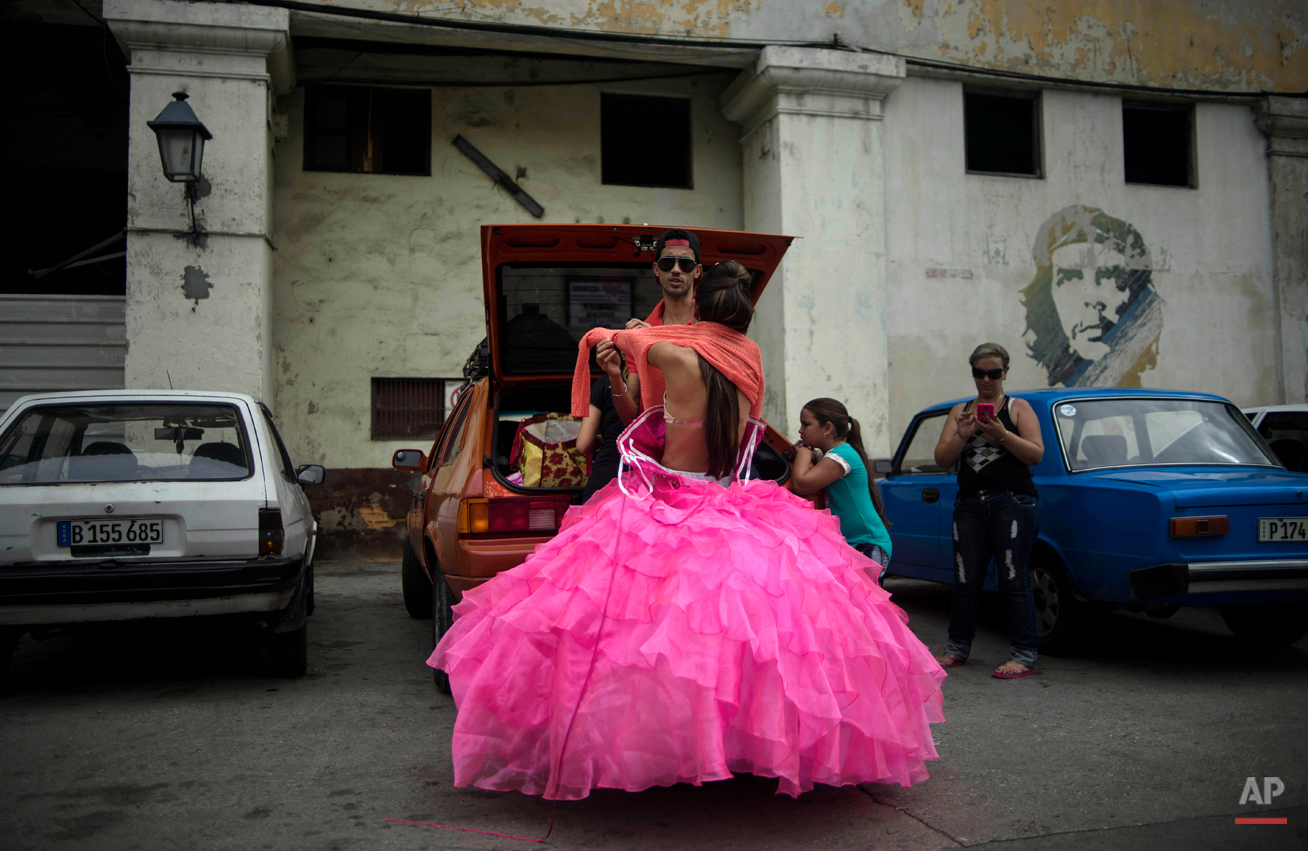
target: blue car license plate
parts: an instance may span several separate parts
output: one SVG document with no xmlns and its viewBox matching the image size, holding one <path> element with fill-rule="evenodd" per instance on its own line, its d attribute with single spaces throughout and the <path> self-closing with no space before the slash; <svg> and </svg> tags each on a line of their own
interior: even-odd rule
<svg viewBox="0 0 1308 851">
<path fill-rule="evenodd" d="M 56 524 L 56 545 L 60 547 L 85 546 L 100 546 L 116 544 L 156 544 L 163 543 L 162 519 L 157 517 L 147 518 L 128 518 L 109 520 L 96 519 L 60 521 Z"/>
</svg>

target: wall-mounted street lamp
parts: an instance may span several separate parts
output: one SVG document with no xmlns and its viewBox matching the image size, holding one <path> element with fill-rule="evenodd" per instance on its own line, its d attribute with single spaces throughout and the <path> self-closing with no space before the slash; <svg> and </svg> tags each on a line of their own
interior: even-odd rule
<svg viewBox="0 0 1308 851">
<path fill-rule="evenodd" d="M 197 184 L 202 175 L 201 169 L 205 142 L 214 138 L 186 101 L 189 94 L 180 91 L 173 93 L 175 101 L 167 105 L 156 118 L 146 123 L 156 134 L 164 174 L 170 182 L 184 182 L 191 223 L 191 232 L 193 236 L 198 232 L 194 214 L 194 203 L 197 198 Z"/>
</svg>

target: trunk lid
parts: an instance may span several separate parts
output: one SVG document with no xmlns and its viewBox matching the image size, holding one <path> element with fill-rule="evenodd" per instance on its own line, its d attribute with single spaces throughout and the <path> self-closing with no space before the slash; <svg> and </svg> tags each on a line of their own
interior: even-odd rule
<svg viewBox="0 0 1308 851">
<path fill-rule="evenodd" d="M 1193 509 L 1229 506 L 1285 506 L 1301 513 L 1308 510 L 1308 475 L 1271 468 L 1194 468 L 1173 470 L 1151 469 L 1125 470 L 1101 473 L 1100 477 L 1160 488 L 1173 493 L 1177 509 Z"/>
<path fill-rule="evenodd" d="M 484 290 L 492 376 L 499 386 L 508 387 L 571 380 L 580 337 L 590 328 L 633 317 L 644 318 L 662 296 L 652 274 L 654 242 L 668 226 L 574 224 L 536 224 L 528 225 L 486 225 L 481 228 Z M 778 266 L 793 237 L 720 230 L 692 229 L 701 242 L 701 261 L 705 267 L 726 259 L 737 260 L 750 270 L 754 279 L 752 297 L 755 304 Z"/>
<path fill-rule="evenodd" d="M 3 563 L 62 561 L 75 557 L 145 560 L 255 558 L 258 554 L 258 507 L 263 504 L 261 475 L 238 481 L 218 481 L 70 484 L 8 488 L 3 495 L 8 504 L 0 513 L 0 546 Z M 163 541 L 134 549 L 131 541 L 133 524 L 159 520 Z M 102 530 L 87 532 L 74 541 L 61 541 L 60 523 L 64 521 L 92 521 L 105 524 Z M 21 507 L 14 498 L 23 499 Z"/>
</svg>

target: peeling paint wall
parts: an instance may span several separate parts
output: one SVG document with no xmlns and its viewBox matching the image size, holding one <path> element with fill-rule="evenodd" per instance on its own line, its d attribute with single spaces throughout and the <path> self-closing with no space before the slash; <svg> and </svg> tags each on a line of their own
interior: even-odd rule
<svg viewBox="0 0 1308 851">
<path fill-rule="evenodd" d="M 644 222 L 735 229 L 742 228 L 739 128 L 723 118 L 716 102 L 731 74 L 714 73 L 685 79 L 604 86 L 603 91 L 685 97 L 692 100 L 694 190 L 607 186 L 600 183 L 600 86 L 434 88 L 431 177 L 305 172 L 302 167 L 303 89 L 283 98 L 279 108 L 290 115 L 290 136 L 276 147 L 274 207 L 278 248 L 274 258 L 275 374 L 279 423 L 298 462 L 350 468 L 387 468 L 393 450 L 407 446 L 427 447 L 423 440 L 370 442 L 370 378 L 459 376 L 465 359 L 486 332 L 478 234 L 481 224 L 537 221 L 450 143 L 460 133 L 507 173 L 528 169 L 520 185 L 545 207 L 545 222 Z M 648 127 L 632 127 L 634 133 L 659 132 L 654 118 Z"/>
<path fill-rule="evenodd" d="M 607 32 L 770 40 L 801 40 L 830 43 L 835 36 L 849 44 L 974 66 L 1078 79 L 1170 87 L 1292 92 L 1308 89 L 1308 12 L 1301 0 L 1086 0 L 1056 4 L 1043 0 L 871 0 L 796 3 L 773 0 L 681 0 L 672 3 L 647 0 L 495 0 L 440 2 L 430 0 L 352 0 L 351 7 L 476 22 L 493 22 Z"/>
<path fill-rule="evenodd" d="M 125 381 L 128 388 L 164 388 L 238 391 L 271 401 L 269 286 L 272 250 L 266 238 L 270 223 L 271 137 L 267 129 L 269 96 L 268 55 L 289 40 L 287 11 L 232 4 L 167 3 L 150 0 L 106 0 L 103 11 L 115 35 L 130 51 L 131 71 L 127 205 L 126 336 Z M 203 154 L 203 180 L 193 214 L 201 235 L 194 239 L 183 184 L 168 182 L 162 173 L 157 140 L 148 125 L 179 90 L 189 93 L 189 104 L 213 135 Z"/>
<path fill-rule="evenodd" d="M 1270 216 L 1265 143 L 1249 106 L 1203 103 L 1195 105 L 1198 189 L 1125 184 L 1119 97 L 1047 90 L 1042 93 L 1044 180 L 964 173 L 963 92 L 961 83 L 911 77 L 886 100 L 885 128 L 889 245 L 890 398 L 892 433 L 900 433 L 916 410 L 938 400 L 973 392 L 966 356 L 983 341 L 1001 342 L 1013 356 L 1008 385 L 1016 390 L 1064 383 L 1189 389 L 1219 393 L 1242 405 L 1280 402 L 1276 300 L 1272 281 Z M 1059 303 L 1066 317 L 1053 312 L 1054 275 L 1060 267 L 1085 274 L 1065 276 L 1098 296 L 1080 296 L 1072 303 L 1102 300 L 1118 334 L 1089 315 L 1074 320 L 1075 310 Z"/>
</svg>

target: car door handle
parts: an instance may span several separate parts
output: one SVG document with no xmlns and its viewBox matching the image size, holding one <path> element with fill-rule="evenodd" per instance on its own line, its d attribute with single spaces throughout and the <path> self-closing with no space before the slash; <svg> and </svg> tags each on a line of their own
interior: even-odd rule
<svg viewBox="0 0 1308 851">
<path fill-rule="evenodd" d="M 937 502 L 940 496 L 940 492 L 938 488 L 927 487 L 922 492 L 922 500 L 928 504 L 932 504 Z"/>
</svg>

